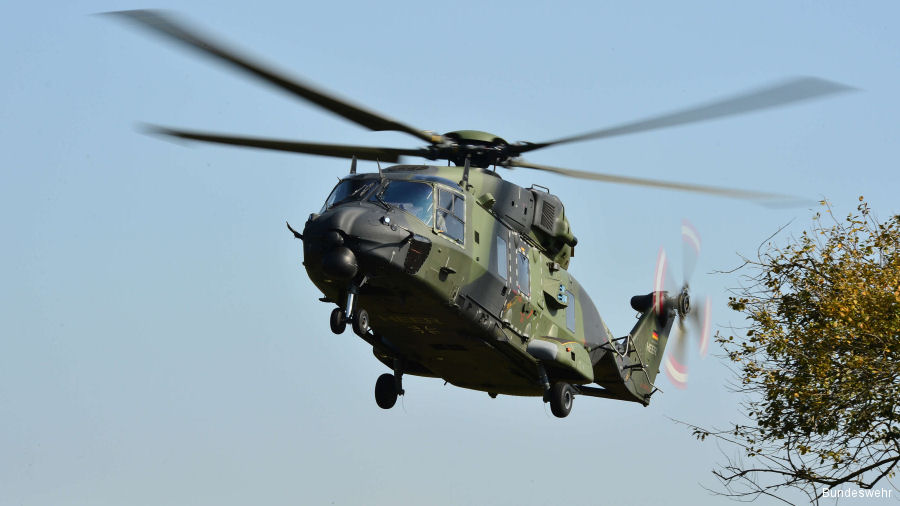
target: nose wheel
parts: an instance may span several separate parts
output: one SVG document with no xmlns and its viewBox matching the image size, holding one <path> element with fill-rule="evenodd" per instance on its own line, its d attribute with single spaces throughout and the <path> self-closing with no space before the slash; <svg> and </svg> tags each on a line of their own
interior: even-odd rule
<svg viewBox="0 0 900 506">
<path fill-rule="evenodd" d="M 347 321 L 344 312 L 341 308 L 337 307 L 332 312 L 330 316 L 330 327 L 333 333 L 338 335 L 343 333 L 346 329 Z"/>
<path fill-rule="evenodd" d="M 368 333 L 370 329 L 370 319 L 367 311 L 363 309 L 359 309 L 352 314 L 349 320 L 352 326 L 354 333 L 361 337 L 365 337 Z M 330 315 L 330 327 L 333 333 L 339 335 L 346 330 L 348 319 L 344 310 L 340 308 L 335 308 Z"/>
<path fill-rule="evenodd" d="M 352 327 L 354 331 L 358 336 L 363 337 L 367 335 L 370 328 L 369 325 L 369 315 L 365 309 L 359 309 L 354 312 L 352 320 Z"/>
<path fill-rule="evenodd" d="M 354 332 L 361 337 L 366 337 L 370 329 L 370 321 L 368 312 L 364 309 L 357 307 L 356 298 L 358 288 L 354 286 L 349 290 L 345 309 L 338 307 L 333 310 L 330 316 L 330 328 L 334 334 L 341 334 L 345 331 L 347 323 L 351 323 Z"/>
</svg>

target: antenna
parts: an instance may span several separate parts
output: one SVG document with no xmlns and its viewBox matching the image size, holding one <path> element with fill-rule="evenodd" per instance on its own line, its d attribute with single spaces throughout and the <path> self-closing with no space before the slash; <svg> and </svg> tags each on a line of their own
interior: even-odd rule
<svg viewBox="0 0 900 506">
<path fill-rule="evenodd" d="M 465 189 L 468 189 L 468 182 L 470 167 L 470 155 L 467 155 L 465 159 L 463 177 L 459 184 Z"/>
<path fill-rule="evenodd" d="M 379 161 L 376 157 L 376 161 L 375 159 L 378 169 L 380 179 L 381 178 L 383 177 L 382 169 L 380 163 L 380 159 Z"/>
<path fill-rule="evenodd" d="M 357 159 L 355 155 L 352 158 L 350 170 L 350 174 L 352 175 L 357 173 L 356 169 L 357 167 Z"/>
</svg>

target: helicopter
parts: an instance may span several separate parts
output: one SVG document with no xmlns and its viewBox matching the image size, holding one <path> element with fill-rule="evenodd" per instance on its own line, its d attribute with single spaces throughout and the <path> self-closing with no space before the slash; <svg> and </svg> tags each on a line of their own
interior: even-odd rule
<svg viewBox="0 0 900 506">
<path fill-rule="evenodd" d="M 578 243 L 560 198 L 536 183 L 526 188 L 501 178 L 497 168 L 525 168 L 589 180 L 680 190 L 774 204 L 790 201 L 786 195 L 576 170 L 527 162 L 521 155 L 543 148 L 676 126 L 777 107 L 851 90 L 845 85 L 813 77 L 795 78 L 724 99 L 617 126 L 543 142 L 510 142 L 486 131 L 464 130 L 440 133 L 418 129 L 358 105 L 260 63 L 198 31 L 169 13 L 151 10 L 107 12 L 235 68 L 372 131 L 394 131 L 408 134 L 427 144 L 420 148 L 371 147 L 261 138 L 151 126 L 150 133 L 187 140 L 351 159 L 349 174 L 339 180 L 317 212 L 311 213 L 301 231 L 286 223 L 293 236 L 302 241 L 303 265 L 312 283 L 322 292 L 321 302 L 333 305 L 329 325 L 334 334 L 343 334 L 349 324 L 355 334 L 372 347 L 374 356 L 391 371 L 378 377 L 374 389 L 377 406 L 389 410 L 404 393 L 403 375 L 439 378 L 456 386 L 501 395 L 540 397 L 560 419 L 570 413 L 575 395 L 606 398 L 648 405 L 659 388 L 655 383 L 669 338 L 675 351 L 664 366 L 676 386 L 686 381 L 685 355 L 688 323 L 699 328 L 700 348 L 705 349 L 709 328 L 709 300 L 699 308 L 693 308 L 688 281 L 670 292 L 665 285 L 666 258 L 661 249 L 652 290 L 629 299 L 638 320 L 625 336 L 613 337 L 587 292 L 568 271 Z M 685 243 L 699 253 L 699 235 L 687 222 L 681 227 Z M 448 165 L 400 164 L 382 168 L 381 163 L 399 163 L 405 156 L 444 162 Z M 376 161 L 377 173 L 358 173 L 357 160 Z"/>
</svg>

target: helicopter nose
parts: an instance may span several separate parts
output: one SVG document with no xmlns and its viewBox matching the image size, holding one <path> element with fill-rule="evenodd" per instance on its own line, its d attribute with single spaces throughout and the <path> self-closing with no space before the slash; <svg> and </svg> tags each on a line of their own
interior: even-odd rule
<svg viewBox="0 0 900 506">
<path fill-rule="evenodd" d="M 353 250 L 345 244 L 345 237 L 358 217 L 351 213 L 337 211 L 318 221 L 317 227 L 320 232 L 317 237 L 321 254 L 320 264 L 323 273 L 333 280 L 349 280 L 356 276 L 359 267 L 356 255 Z"/>
<path fill-rule="evenodd" d="M 321 215 L 315 215 L 308 221 L 304 233 L 304 249 L 308 269 L 320 272 L 325 278 L 335 282 L 348 282 L 355 278 L 362 272 L 372 268 L 373 249 L 377 252 L 383 250 L 384 244 L 396 241 L 395 237 L 386 234 L 396 234 L 377 220 L 383 212 L 371 206 L 359 205 L 344 205 L 329 210 Z"/>
<path fill-rule="evenodd" d="M 345 246 L 338 246 L 325 253 L 322 259 L 322 269 L 325 274 L 333 279 L 342 280 L 349 280 L 356 276 L 358 269 L 358 265 L 356 257 L 352 250 Z"/>
</svg>

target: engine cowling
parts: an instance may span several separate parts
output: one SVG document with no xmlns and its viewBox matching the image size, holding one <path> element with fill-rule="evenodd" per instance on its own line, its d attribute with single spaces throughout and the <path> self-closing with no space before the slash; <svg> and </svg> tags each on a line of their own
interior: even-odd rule
<svg viewBox="0 0 900 506">
<path fill-rule="evenodd" d="M 545 249 L 547 256 L 564 268 L 568 268 L 569 260 L 574 254 L 574 248 L 577 243 L 577 239 L 572 232 L 569 222 L 565 215 L 564 206 L 558 197 L 547 192 L 531 189 L 534 199 L 534 212 L 531 226 L 532 234 Z"/>
</svg>

